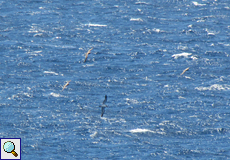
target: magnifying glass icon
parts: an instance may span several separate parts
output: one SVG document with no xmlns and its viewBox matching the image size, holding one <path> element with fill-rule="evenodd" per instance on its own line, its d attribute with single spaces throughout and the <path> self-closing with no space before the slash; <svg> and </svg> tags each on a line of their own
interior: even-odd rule
<svg viewBox="0 0 230 160">
<path fill-rule="evenodd" d="M 13 142 L 9 141 L 8 141 L 4 143 L 3 147 L 4 151 L 8 153 L 12 153 L 16 158 L 18 155 L 14 150 L 15 150 L 15 146 Z"/>
</svg>

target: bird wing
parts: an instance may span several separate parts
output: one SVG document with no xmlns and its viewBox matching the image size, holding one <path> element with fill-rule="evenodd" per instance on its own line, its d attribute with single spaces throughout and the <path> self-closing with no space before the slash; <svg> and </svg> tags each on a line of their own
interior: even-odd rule
<svg viewBox="0 0 230 160">
<path fill-rule="evenodd" d="M 101 113 L 101 117 L 103 117 L 103 115 L 105 112 L 105 107 L 102 107 Z"/>
<path fill-rule="evenodd" d="M 62 90 L 63 91 L 69 84 L 71 80 L 67 82 L 64 86 Z"/>
<path fill-rule="evenodd" d="M 104 105 L 107 101 L 107 95 L 105 95 L 105 99 L 104 99 L 103 103 Z"/>
<path fill-rule="evenodd" d="M 182 75 L 187 71 L 189 70 L 189 67 L 184 70 L 183 71 L 181 74 Z"/>
<path fill-rule="evenodd" d="M 93 48 L 91 48 L 91 50 L 90 48 L 86 54 L 84 62 L 86 62 L 86 61 L 88 57 L 88 56 Z"/>
</svg>

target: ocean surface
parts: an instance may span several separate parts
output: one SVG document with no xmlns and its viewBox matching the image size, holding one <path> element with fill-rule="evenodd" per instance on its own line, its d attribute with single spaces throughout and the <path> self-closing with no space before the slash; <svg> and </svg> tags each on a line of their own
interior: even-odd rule
<svg viewBox="0 0 230 160">
<path fill-rule="evenodd" d="M 107 159 L 144 159 L 197 159 L 201 160 L 214 159 L 230 159 L 230 12 L 230 5 L 229 0 L 132 0 L 125 1 L 119 0 L 15 0 L 0 0 L 0 7 L 0 99 L 0 138 L 21 138 L 21 156 L 23 160 L 40 159 L 44 160 Z M 108 96 L 107 107 L 102 118 L 100 106 L 106 94 Z M 85 52 L 93 48 L 85 63 Z M 62 91 L 63 87 L 69 80 L 69 85 Z"/>
</svg>

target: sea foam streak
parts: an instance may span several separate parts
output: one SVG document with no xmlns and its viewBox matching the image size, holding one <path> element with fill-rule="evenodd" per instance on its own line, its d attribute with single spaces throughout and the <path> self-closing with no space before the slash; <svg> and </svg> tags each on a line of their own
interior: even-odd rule
<svg viewBox="0 0 230 160">
<path fill-rule="evenodd" d="M 193 1 L 192 3 L 196 6 L 203 6 L 207 4 L 201 4 L 197 2 Z"/>
<path fill-rule="evenodd" d="M 218 91 L 223 90 L 230 90 L 230 85 L 222 85 L 218 84 L 214 84 L 208 87 L 198 87 L 194 88 L 200 91 L 211 90 L 220 90 Z"/>
<path fill-rule="evenodd" d="M 130 21 L 142 21 L 140 22 L 144 21 L 140 18 L 131 18 Z"/>
<path fill-rule="evenodd" d="M 128 130 L 132 133 L 141 133 L 150 132 L 154 133 L 156 132 L 146 129 L 131 129 L 133 130 Z"/>
<path fill-rule="evenodd" d="M 54 97 L 63 97 L 63 96 L 57 93 L 51 92 L 50 95 Z"/>
<path fill-rule="evenodd" d="M 107 25 L 97 24 L 87 24 L 85 25 L 92 27 L 90 26 L 95 27 L 107 27 Z"/>
<path fill-rule="evenodd" d="M 180 54 L 175 54 L 171 56 L 175 59 L 176 59 L 180 57 L 183 57 L 188 58 L 188 56 L 192 55 L 192 53 L 188 53 L 184 52 Z"/>
<path fill-rule="evenodd" d="M 51 74 L 58 75 L 58 73 L 51 71 L 44 71 L 45 74 Z"/>
</svg>

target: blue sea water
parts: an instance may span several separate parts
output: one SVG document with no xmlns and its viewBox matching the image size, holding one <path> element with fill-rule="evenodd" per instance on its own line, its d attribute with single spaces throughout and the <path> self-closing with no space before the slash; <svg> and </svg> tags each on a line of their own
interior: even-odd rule
<svg viewBox="0 0 230 160">
<path fill-rule="evenodd" d="M 230 81 L 229 68 L 230 42 L 230 5 L 228 0 L 131 0 L 127 1 L 91 0 L 84 1 L 72 0 L 17 0 L 7 1 L 0 1 L 0 67 L 1 71 L 0 82 L 0 138 L 21 138 L 22 159 L 69 159 L 206 159 L 230 159 Z M 100 118 L 101 112 L 100 106 L 105 95 L 109 95 L 104 116 Z M 85 53 L 92 47 L 94 48 L 84 64 Z M 62 87 L 70 80 L 69 84 L 62 92 Z M 190 67 L 188 71 L 181 75 L 184 69 Z"/>
</svg>

